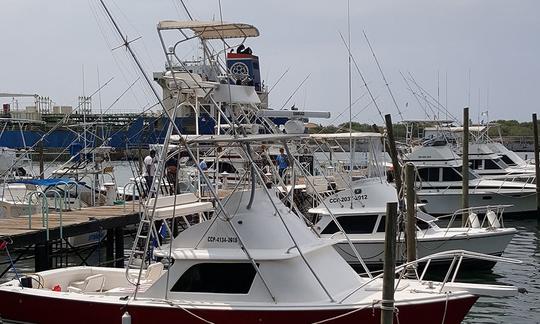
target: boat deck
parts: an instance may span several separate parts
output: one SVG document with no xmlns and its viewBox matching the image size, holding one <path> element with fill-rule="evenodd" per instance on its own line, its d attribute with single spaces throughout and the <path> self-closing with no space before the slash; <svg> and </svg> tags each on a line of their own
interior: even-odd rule
<svg viewBox="0 0 540 324">
<path fill-rule="evenodd" d="M 126 202 L 126 205 L 110 206 L 88 207 L 62 212 L 62 238 L 70 237 L 92 232 L 111 229 L 139 223 L 140 217 L 138 206 L 134 206 L 132 202 Z M 49 236 L 47 239 L 47 228 L 43 225 L 43 221 L 41 213 L 32 215 L 31 222 L 31 226 L 29 226 L 29 216 L 24 216 L 0 218 L 0 238 L 4 239 L 8 238 L 12 240 L 14 246 L 23 246 L 31 244 L 37 244 L 61 238 L 60 234 L 60 214 L 56 211 L 50 211 L 48 218 Z"/>
</svg>

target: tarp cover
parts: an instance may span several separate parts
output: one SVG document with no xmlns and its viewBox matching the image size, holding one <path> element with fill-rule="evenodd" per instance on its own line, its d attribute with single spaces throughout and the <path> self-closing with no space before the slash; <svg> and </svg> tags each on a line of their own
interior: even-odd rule
<svg viewBox="0 0 540 324">
<path fill-rule="evenodd" d="M 55 178 L 49 179 L 51 178 L 47 179 L 32 179 L 18 180 L 14 182 L 16 183 L 29 184 L 39 186 L 54 186 L 60 184 L 76 184 L 76 182 L 70 179 L 66 178 Z"/>
</svg>

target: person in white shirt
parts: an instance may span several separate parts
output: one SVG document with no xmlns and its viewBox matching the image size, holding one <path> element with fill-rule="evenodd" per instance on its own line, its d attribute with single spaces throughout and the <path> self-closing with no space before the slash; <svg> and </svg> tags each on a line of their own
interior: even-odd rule
<svg viewBox="0 0 540 324">
<path fill-rule="evenodd" d="M 155 174 L 156 170 L 156 166 L 155 166 L 157 162 L 156 157 L 156 151 L 154 150 L 150 150 L 149 155 L 144 158 L 143 163 L 143 176 L 145 180 L 147 193 L 151 192 L 150 191 L 151 185 L 154 179 Z"/>
</svg>

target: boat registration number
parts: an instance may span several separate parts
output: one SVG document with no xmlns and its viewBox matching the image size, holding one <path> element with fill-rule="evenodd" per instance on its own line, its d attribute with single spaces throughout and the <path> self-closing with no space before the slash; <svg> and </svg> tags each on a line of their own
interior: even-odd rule
<svg viewBox="0 0 540 324">
<path fill-rule="evenodd" d="M 368 195 L 366 194 L 359 194 L 361 195 L 350 196 L 338 197 L 329 199 L 329 203 L 347 202 L 351 201 L 351 198 L 354 201 L 362 200 L 366 200 L 368 199 Z"/>
<path fill-rule="evenodd" d="M 224 237 L 208 236 L 207 241 L 210 243 L 236 243 L 238 242 L 238 238 L 236 237 Z"/>
</svg>

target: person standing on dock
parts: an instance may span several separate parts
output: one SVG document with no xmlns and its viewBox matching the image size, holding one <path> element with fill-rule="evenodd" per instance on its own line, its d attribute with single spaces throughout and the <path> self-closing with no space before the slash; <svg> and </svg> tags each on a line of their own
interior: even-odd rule
<svg viewBox="0 0 540 324">
<path fill-rule="evenodd" d="M 149 155 L 144 158 L 143 163 L 143 176 L 145 180 L 146 184 L 146 190 L 147 196 L 149 193 L 154 179 L 156 168 L 155 164 L 156 166 L 157 161 L 156 156 L 156 151 L 152 149 L 151 151 L 150 149 Z"/>
</svg>

